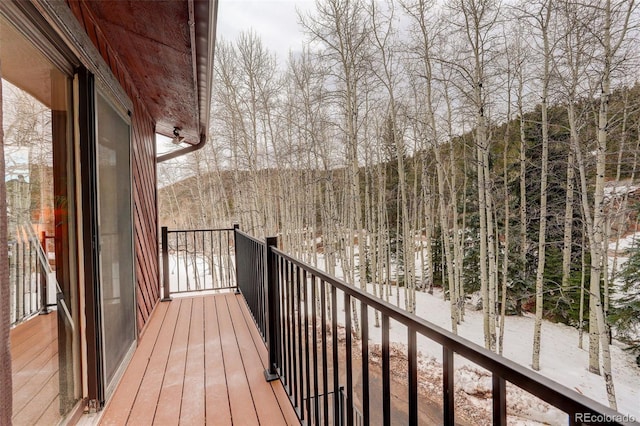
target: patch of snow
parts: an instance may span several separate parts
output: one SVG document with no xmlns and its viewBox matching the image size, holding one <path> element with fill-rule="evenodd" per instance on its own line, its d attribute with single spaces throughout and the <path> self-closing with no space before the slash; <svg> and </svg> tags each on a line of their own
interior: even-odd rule
<svg viewBox="0 0 640 426">
<path fill-rule="evenodd" d="M 617 247 L 618 251 L 623 253 L 627 251 L 628 249 L 636 247 L 640 244 L 640 233 L 632 233 L 620 239 L 617 243 Z M 609 250 L 616 250 L 616 241 L 612 241 L 608 246 Z M 620 258 L 620 252 L 618 257 Z"/>
<path fill-rule="evenodd" d="M 606 183 L 604 189 L 604 196 L 605 200 L 611 198 L 620 197 L 630 193 L 634 192 L 640 188 L 640 185 L 634 185 L 628 180 L 626 181 L 611 181 Z"/>
</svg>

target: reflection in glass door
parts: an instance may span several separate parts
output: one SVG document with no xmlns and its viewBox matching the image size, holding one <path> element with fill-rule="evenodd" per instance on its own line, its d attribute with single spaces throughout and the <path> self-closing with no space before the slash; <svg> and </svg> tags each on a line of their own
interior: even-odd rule
<svg viewBox="0 0 640 426">
<path fill-rule="evenodd" d="M 129 120 L 119 113 L 105 97 L 98 92 L 96 99 L 97 131 L 97 145 L 96 154 L 98 198 L 100 288 L 102 323 L 102 347 L 104 351 L 104 382 L 106 394 L 110 392 L 120 366 L 131 349 L 136 337 L 134 272 L 133 265 L 133 254 L 130 149 L 130 129 Z"/>
<path fill-rule="evenodd" d="M 80 387 L 76 259 L 74 200 L 73 145 L 71 141 L 71 68 L 53 64 L 42 52 L 53 49 L 43 49 L 37 35 L 30 33 L 28 37 L 0 15 L 0 103 L 0 123 L 3 127 L 4 160 L 7 165 L 4 178 L 7 189 L 7 211 L 10 299 L 0 301 L 10 311 L 11 333 L 13 424 L 56 424 L 69 413 L 78 400 Z"/>
</svg>

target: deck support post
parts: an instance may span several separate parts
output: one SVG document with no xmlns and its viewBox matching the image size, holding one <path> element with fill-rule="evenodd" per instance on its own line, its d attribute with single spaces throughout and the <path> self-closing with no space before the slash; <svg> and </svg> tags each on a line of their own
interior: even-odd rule
<svg viewBox="0 0 640 426">
<path fill-rule="evenodd" d="M 240 294 L 241 292 L 239 284 L 238 270 L 237 265 L 237 232 L 239 229 L 239 224 L 235 223 L 237 224 L 233 224 L 234 249 L 236 258 L 236 266 L 235 270 L 236 280 L 236 286 L 234 292 L 236 294 Z"/>
<path fill-rule="evenodd" d="M 170 278 L 169 269 L 168 246 L 168 229 L 165 225 L 161 229 L 162 262 L 163 282 L 163 296 L 162 300 L 163 302 L 172 300 L 170 296 Z"/>
<path fill-rule="evenodd" d="M 278 330 L 280 329 L 278 307 L 279 309 L 279 295 L 277 269 L 275 258 L 272 248 L 277 246 L 277 237 L 267 237 L 264 256 L 266 292 L 267 326 L 267 343 L 269 364 L 267 368 L 264 372 L 265 379 L 269 382 L 279 378 L 277 371 Z"/>
</svg>

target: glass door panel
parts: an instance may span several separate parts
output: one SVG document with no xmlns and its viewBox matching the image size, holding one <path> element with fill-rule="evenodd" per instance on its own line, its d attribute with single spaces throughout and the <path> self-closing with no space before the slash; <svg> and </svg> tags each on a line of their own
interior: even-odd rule
<svg viewBox="0 0 640 426">
<path fill-rule="evenodd" d="M 56 423 L 71 410 L 79 398 L 78 326 L 76 256 L 73 178 L 70 101 L 70 77 L 51 63 L 28 39 L 6 20 L 0 16 L 0 64 L 2 114 L 4 157 L 6 166 L 4 179 L 7 187 L 7 223 L 9 230 L 9 247 L 11 300 L 1 301 L 11 311 L 13 376 L 14 424 Z M 30 354 L 37 354 L 36 358 L 29 358 Z"/>
<path fill-rule="evenodd" d="M 130 128 L 128 119 L 121 115 L 104 96 L 98 93 L 96 102 L 97 122 L 97 148 L 96 153 L 98 194 L 100 290 L 102 318 L 104 361 L 104 372 L 105 388 L 108 394 L 119 367 L 125 359 L 136 339 L 135 296 L 133 253 L 130 148 Z"/>
</svg>

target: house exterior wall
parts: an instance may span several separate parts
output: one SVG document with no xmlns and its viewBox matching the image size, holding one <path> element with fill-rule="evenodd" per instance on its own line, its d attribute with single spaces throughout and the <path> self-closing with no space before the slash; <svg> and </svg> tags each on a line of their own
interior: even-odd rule
<svg viewBox="0 0 640 426">
<path fill-rule="evenodd" d="M 91 15 L 84 2 L 67 0 L 67 4 L 94 44 L 118 81 L 133 103 L 131 114 L 132 164 L 133 223 L 135 264 L 138 333 L 142 331 L 149 317 L 160 298 L 159 274 L 157 189 L 155 132 L 153 119 L 142 101 L 125 68 L 118 59 L 117 55 Z"/>
</svg>

